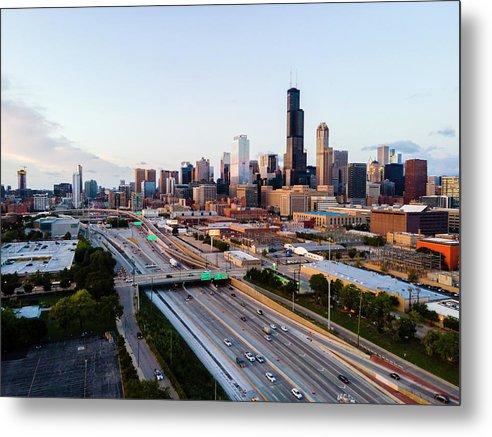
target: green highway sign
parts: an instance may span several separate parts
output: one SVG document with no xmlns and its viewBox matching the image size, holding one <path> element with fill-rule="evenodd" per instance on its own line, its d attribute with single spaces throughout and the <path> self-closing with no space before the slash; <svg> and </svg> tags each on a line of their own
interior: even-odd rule
<svg viewBox="0 0 492 437">
<path fill-rule="evenodd" d="M 216 280 L 228 279 L 228 274 L 222 273 L 217 273 L 216 275 L 215 273 L 213 279 Z"/>
<path fill-rule="evenodd" d="M 157 236 L 153 235 L 148 235 L 147 238 L 147 240 L 152 241 L 156 241 L 158 239 Z"/>
<path fill-rule="evenodd" d="M 141 211 L 137 211 L 136 214 L 136 215 L 140 215 L 143 213 Z"/>
<path fill-rule="evenodd" d="M 211 280 L 211 272 L 209 271 L 205 271 L 201 273 L 201 279 L 202 281 Z"/>
<path fill-rule="evenodd" d="M 142 224 L 142 222 L 141 221 L 137 221 L 133 223 L 135 226 L 141 226 Z"/>
</svg>

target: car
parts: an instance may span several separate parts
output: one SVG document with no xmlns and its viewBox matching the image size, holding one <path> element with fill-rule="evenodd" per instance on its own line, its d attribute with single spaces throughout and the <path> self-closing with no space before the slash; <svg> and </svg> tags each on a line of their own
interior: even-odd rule
<svg viewBox="0 0 492 437">
<path fill-rule="evenodd" d="M 168 274 L 167 273 L 166 278 L 172 278 L 172 275 Z"/>
<path fill-rule="evenodd" d="M 164 377 L 162 373 L 159 369 L 155 369 L 154 373 L 157 381 L 163 380 L 164 378 Z"/>
<path fill-rule="evenodd" d="M 280 329 L 285 332 L 288 332 L 288 328 L 286 326 L 282 325 Z"/>
<path fill-rule="evenodd" d="M 264 363 L 265 361 L 265 360 L 261 355 L 257 354 L 255 357 L 258 362 L 260 363 Z"/>
<path fill-rule="evenodd" d="M 400 380 L 400 376 L 397 373 L 393 372 L 389 374 L 390 377 L 396 380 Z"/>
<path fill-rule="evenodd" d="M 244 322 L 248 321 L 246 320 L 248 319 L 244 316 L 241 316 L 241 320 Z"/>
<path fill-rule="evenodd" d="M 231 293 L 231 297 L 236 297 L 236 294 L 235 293 Z"/>
<path fill-rule="evenodd" d="M 261 309 L 257 309 L 257 311 L 256 311 L 258 315 L 263 315 L 264 314 L 262 310 Z"/>
<path fill-rule="evenodd" d="M 250 353 L 252 352 L 245 352 L 244 355 L 250 362 L 254 362 L 256 360 L 254 356 Z"/>
<path fill-rule="evenodd" d="M 133 282 L 133 279 L 129 278 L 125 280 L 126 283 L 130 283 Z"/>
<path fill-rule="evenodd" d="M 350 382 L 347 377 L 344 377 L 346 376 L 340 374 L 339 376 L 338 374 L 338 379 L 344 383 L 345 384 L 349 384 Z"/>
<path fill-rule="evenodd" d="M 301 392 L 296 388 L 292 388 L 291 391 L 292 394 L 299 400 L 303 399 L 303 396 Z"/>
<path fill-rule="evenodd" d="M 277 329 L 277 326 L 276 325 L 272 323 L 271 325 L 270 323 L 270 327 L 275 330 Z"/>
<path fill-rule="evenodd" d="M 239 366 L 239 367 L 243 368 L 246 367 L 246 364 L 240 357 L 236 357 L 236 362 Z"/>
<path fill-rule="evenodd" d="M 193 299 L 193 295 L 192 297 L 189 293 L 185 300 L 188 302 L 189 301 Z"/>
<path fill-rule="evenodd" d="M 271 382 L 273 383 L 277 381 L 277 379 L 272 373 L 268 372 L 266 373 L 265 374 L 266 378 Z"/>
<path fill-rule="evenodd" d="M 224 344 L 229 347 L 233 346 L 232 345 L 232 343 L 229 339 L 225 338 L 227 339 L 224 339 Z"/>
<path fill-rule="evenodd" d="M 141 332 L 137 332 L 136 336 L 138 340 L 139 338 L 139 340 L 144 338 L 143 337 L 143 336 Z"/>
<path fill-rule="evenodd" d="M 229 287 L 229 290 L 234 290 L 233 287 Z"/>
<path fill-rule="evenodd" d="M 260 401 L 260 398 L 257 396 L 251 398 L 251 402 L 256 402 Z"/>
<path fill-rule="evenodd" d="M 448 404 L 449 402 L 449 397 L 443 394 L 435 394 L 434 397 L 434 399 L 444 404 Z"/>
<path fill-rule="evenodd" d="M 267 341 L 271 341 L 272 339 L 273 338 L 269 335 L 264 335 L 264 337 Z"/>
<path fill-rule="evenodd" d="M 212 296 L 214 295 L 214 292 L 212 291 L 211 290 L 209 294 Z"/>
</svg>

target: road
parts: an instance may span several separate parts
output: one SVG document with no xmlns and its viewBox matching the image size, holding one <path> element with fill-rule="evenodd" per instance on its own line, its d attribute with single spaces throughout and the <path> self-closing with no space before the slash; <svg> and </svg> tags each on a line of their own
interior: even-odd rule
<svg viewBox="0 0 492 437">
<path fill-rule="evenodd" d="M 249 399 L 257 397 L 261 400 L 276 401 L 297 401 L 290 392 L 291 387 L 297 387 L 304 395 L 304 400 L 316 402 L 336 402 L 337 393 L 345 392 L 351 394 L 358 403 L 395 403 L 399 400 L 367 375 L 374 375 L 388 382 L 390 369 L 383 363 L 372 361 L 368 357 L 321 335 L 307 333 L 306 329 L 268 308 L 264 308 L 265 316 L 257 316 L 258 303 L 237 290 L 216 291 L 211 296 L 209 286 L 199 284 L 180 291 L 170 292 L 163 288 L 157 289 L 154 302 L 174 324 L 189 344 L 195 343 L 195 352 L 223 386 L 233 399 Z M 169 257 L 162 253 L 162 249 L 146 239 L 146 232 L 131 230 L 129 236 L 117 236 L 119 231 L 106 232 L 107 237 L 118 242 L 119 246 L 134 262 L 142 274 L 157 270 L 146 266 L 154 263 L 159 271 L 173 271 L 169 264 Z M 428 381 L 429 373 L 406 366 L 403 380 L 393 383 L 434 403 L 432 396 L 436 391 L 435 387 L 444 387 L 444 393 L 454 390 L 435 377 L 429 387 L 419 383 Z M 243 357 L 245 350 L 265 356 L 266 364 L 253 363 L 242 369 L 237 366 L 235 357 Z M 274 331 L 272 342 L 267 342 L 261 330 L 264 324 L 286 324 L 290 332 Z M 276 383 L 270 383 L 264 375 L 269 370 L 279 379 Z M 346 375 L 351 382 L 345 385 L 338 378 L 339 374 Z M 227 347 L 223 341 L 225 337 L 231 339 L 233 346 Z M 195 297 L 189 302 L 184 301 L 187 293 Z M 248 321 L 243 323 L 240 318 L 241 314 L 247 315 Z M 453 394 L 459 400 L 459 391 Z M 180 263 L 182 269 L 188 268 Z M 230 296 L 234 292 L 237 298 Z"/>
</svg>

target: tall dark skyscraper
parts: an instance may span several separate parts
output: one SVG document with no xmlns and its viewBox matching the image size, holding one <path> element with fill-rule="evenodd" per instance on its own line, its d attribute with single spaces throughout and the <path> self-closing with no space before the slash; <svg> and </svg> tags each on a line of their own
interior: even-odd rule
<svg viewBox="0 0 492 437">
<path fill-rule="evenodd" d="M 417 200 L 426 194 L 427 172 L 427 161 L 419 159 L 411 159 L 405 161 L 405 172 L 404 195 L 404 204 L 410 203 L 411 200 Z"/>
<path fill-rule="evenodd" d="M 349 163 L 347 170 L 347 179 L 346 192 L 347 201 L 352 203 L 360 203 L 365 202 L 366 192 L 366 181 L 367 165 L 364 163 Z"/>
<path fill-rule="evenodd" d="M 404 184 L 404 175 L 403 164 L 391 163 L 384 166 L 384 179 L 390 181 L 394 183 L 394 196 L 403 196 Z"/>
<path fill-rule="evenodd" d="M 18 190 L 21 191 L 21 192 L 26 190 L 27 186 L 27 181 L 26 183 L 27 178 L 25 169 L 22 169 L 17 171 L 18 181 Z"/>
<path fill-rule="evenodd" d="M 306 174 L 306 169 L 307 155 L 304 150 L 304 112 L 300 107 L 300 90 L 296 88 L 290 88 L 287 93 L 287 137 L 286 152 L 284 155 L 284 181 L 286 186 L 299 185 L 307 185 Z"/>
</svg>

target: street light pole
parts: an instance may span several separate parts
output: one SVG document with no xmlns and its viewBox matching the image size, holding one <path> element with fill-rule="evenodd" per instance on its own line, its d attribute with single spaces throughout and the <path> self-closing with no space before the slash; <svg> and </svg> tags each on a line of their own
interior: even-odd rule
<svg viewBox="0 0 492 437">
<path fill-rule="evenodd" d="M 139 367 L 139 355 L 140 357 L 139 351 L 139 347 L 140 341 L 137 337 L 137 367 Z"/>
<path fill-rule="evenodd" d="M 329 251 L 328 259 L 329 257 L 328 270 L 328 331 L 331 331 L 331 280 L 330 275 L 331 255 L 331 236 L 329 240 L 328 239 L 329 248 L 328 253 Z"/>
<path fill-rule="evenodd" d="M 357 337 L 357 347 L 359 347 L 360 343 L 360 326 L 362 307 L 362 287 L 360 290 L 360 294 L 359 311 L 358 318 Z"/>
</svg>

